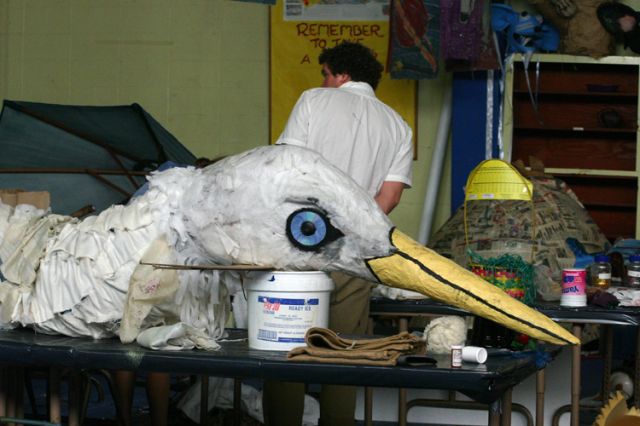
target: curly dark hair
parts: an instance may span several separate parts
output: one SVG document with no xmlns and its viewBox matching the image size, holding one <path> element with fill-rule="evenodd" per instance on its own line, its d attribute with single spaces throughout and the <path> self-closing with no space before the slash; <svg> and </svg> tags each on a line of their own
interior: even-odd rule
<svg viewBox="0 0 640 426">
<path fill-rule="evenodd" d="M 319 57 L 319 62 L 321 65 L 326 64 L 333 74 L 348 74 L 353 81 L 359 81 L 368 83 L 375 91 L 382 75 L 383 66 L 376 58 L 375 54 L 370 48 L 358 43 L 344 41 L 334 47 L 323 50 Z"/>
</svg>

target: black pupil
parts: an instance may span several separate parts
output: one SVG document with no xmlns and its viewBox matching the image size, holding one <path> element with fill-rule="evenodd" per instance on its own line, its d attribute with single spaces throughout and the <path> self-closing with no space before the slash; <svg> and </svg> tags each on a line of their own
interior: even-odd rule
<svg viewBox="0 0 640 426">
<path fill-rule="evenodd" d="M 311 222 L 307 221 L 301 224 L 301 231 L 305 236 L 309 236 L 314 234 L 316 232 L 316 228 L 314 224 Z"/>
</svg>

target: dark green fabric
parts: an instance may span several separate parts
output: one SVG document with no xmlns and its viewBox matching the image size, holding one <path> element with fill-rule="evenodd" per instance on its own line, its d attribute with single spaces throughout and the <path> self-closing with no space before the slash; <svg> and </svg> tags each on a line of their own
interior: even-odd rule
<svg viewBox="0 0 640 426">
<path fill-rule="evenodd" d="M 52 212 L 62 214 L 69 214 L 87 205 L 94 205 L 97 211 L 118 203 L 126 202 L 129 195 L 145 182 L 144 176 L 135 177 L 132 182 L 122 171 L 150 171 L 169 160 L 179 164 L 193 164 L 195 156 L 165 129 L 138 104 L 118 106 L 81 106 L 48 104 L 5 100 L 0 119 L 0 188 L 19 188 L 25 190 L 50 192 Z M 120 174 L 102 173 L 100 179 L 87 174 L 69 172 L 86 169 L 116 171 Z M 49 169 L 49 172 L 7 173 L 1 169 Z M 50 173 L 51 169 L 65 169 L 63 173 Z M 124 190 L 116 190 L 110 183 Z"/>
</svg>

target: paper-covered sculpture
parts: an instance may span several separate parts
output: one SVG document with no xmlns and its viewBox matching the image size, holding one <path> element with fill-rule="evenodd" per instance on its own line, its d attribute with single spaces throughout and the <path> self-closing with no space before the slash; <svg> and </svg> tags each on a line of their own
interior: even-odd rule
<svg viewBox="0 0 640 426">
<path fill-rule="evenodd" d="M 0 285 L 0 322 L 5 326 L 29 326 L 41 332 L 100 338 L 119 335 L 122 341 L 133 341 L 142 330 L 161 324 L 182 324 L 197 346 L 210 347 L 210 342 L 223 336 L 229 301 L 229 287 L 234 285 L 235 272 L 169 270 L 156 268 L 148 263 L 199 265 L 212 264 L 225 265 L 238 264 L 267 265 L 276 269 L 341 271 L 392 286 L 416 291 L 470 311 L 540 340 L 561 344 L 576 344 L 578 339 L 562 327 L 463 268 L 428 249 L 398 231 L 365 191 L 314 151 L 292 146 L 265 146 L 227 158 L 205 168 L 175 168 L 151 175 L 148 190 L 125 206 L 115 206 L 81 221 L 20 206 L 16 209 L 0 204 L 0 256 L 4 280 Z"/>
</svg>

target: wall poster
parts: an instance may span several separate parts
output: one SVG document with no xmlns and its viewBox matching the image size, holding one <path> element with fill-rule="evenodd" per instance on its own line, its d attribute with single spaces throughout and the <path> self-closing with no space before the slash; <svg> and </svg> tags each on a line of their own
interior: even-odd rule
<svg viewBox="0 0 640 426">
<path fill-rule="evenodd" d="M 389 17 L 389 0 L 278 0 L 270 12 L 270 142 L 273 143 L 278 138 L 295 103 L 302 92 L 307 89 L 320 86 L 322 82 L 318 57 L 323 48 L 332 47 L 344 40 L 363 43 L 375 51 L 381 63 L 386 64 L 388 47 Z M 417 86 L 415 80 L 391 80 L 390 75 L 385 72 L 376 92 L 377 97 L 392 107 L 401 115 L 413 130 L 414 138 L 414 158 L 416 154 L 416 112 Z"/>
</svg>

